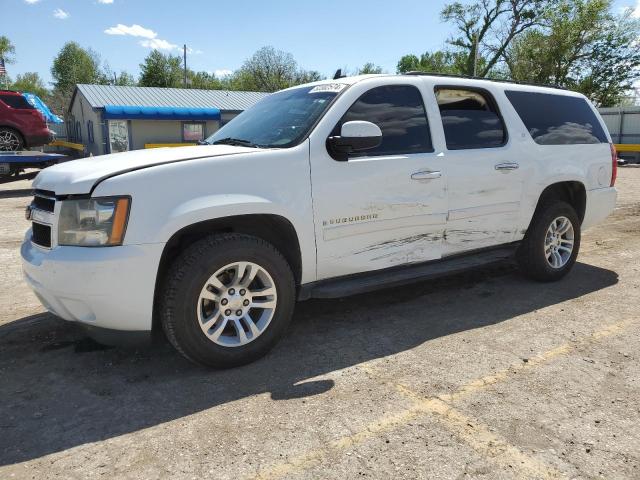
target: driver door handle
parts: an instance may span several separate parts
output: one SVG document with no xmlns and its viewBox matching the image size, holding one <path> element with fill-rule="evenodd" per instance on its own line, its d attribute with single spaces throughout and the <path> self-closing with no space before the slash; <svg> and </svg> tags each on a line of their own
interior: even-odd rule
<svg viewBox="0 0 640 480">
<path fill-rule="evenodd" d="M 411 175 L 411 179 L 416 180 L 427 180 L 440 178 L 442 175 L 440 171 L 419 171 L 421 172 L 416 172 Z"/>
</svg>

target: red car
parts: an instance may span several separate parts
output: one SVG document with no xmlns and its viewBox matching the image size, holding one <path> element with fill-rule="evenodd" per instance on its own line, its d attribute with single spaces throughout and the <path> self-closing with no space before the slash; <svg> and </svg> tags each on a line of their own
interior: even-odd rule
<svg viewBox="0 0 640 480">
<path fill-rule="evenodd" d="M 42 114 L 35 108 L 19 92 L 4 90 L 0 90 L 0 151 L 16 151 L 28 148 L 40 146 L 51 142 L 55 135 L 50 131 Z"/>
</svg>

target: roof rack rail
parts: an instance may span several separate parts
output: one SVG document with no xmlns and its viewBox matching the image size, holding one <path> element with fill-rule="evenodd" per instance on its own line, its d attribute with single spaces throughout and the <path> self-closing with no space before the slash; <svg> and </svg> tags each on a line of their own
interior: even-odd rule
<svg viewBox="0 0 640 480">
<path fill-rule="evenodd" d="M 482 80 L 500 83 L 508 83 L 522 85 L 535 86 L 567 90 L 567 88 L 556 84 L 542 84 L 512 80 L 482 77 L 457 74 L 436 73 L 421 71 L 411 71 L 406 73 L 403 75 L 422 76 L 430 76 L 450 78 L 457 78 L 477 80 Z"/>
</svg>

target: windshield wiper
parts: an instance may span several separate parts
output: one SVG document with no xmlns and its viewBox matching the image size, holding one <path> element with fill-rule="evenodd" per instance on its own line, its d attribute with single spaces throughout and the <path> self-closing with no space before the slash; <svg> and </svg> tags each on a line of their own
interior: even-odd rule
<svg viewBox="0 0 640 480">
<path fill-rule="evenodd" d="M 243 146 L 255 148 L 258 148 L 259 146 L 247 140 L 228 137 L 212 142 L 213 145 L 220 144 L 228 145 Z"/>
</svg>

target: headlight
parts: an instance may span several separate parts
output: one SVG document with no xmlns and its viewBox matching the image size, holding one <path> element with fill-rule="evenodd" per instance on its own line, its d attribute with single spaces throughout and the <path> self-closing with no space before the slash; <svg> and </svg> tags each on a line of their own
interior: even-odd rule
<svg viewBox="0 0 640 480">
<path fill-rule="evenodd" d="M 105 197 L 103 198 L 96 198 L 72 200 L 64 200 L 62 203 L 58 228 L 58 244 L 70 246 L 114 246 L 122 244 L 127 224 L 130 205 L 130 197 Z"/>
</svg>

